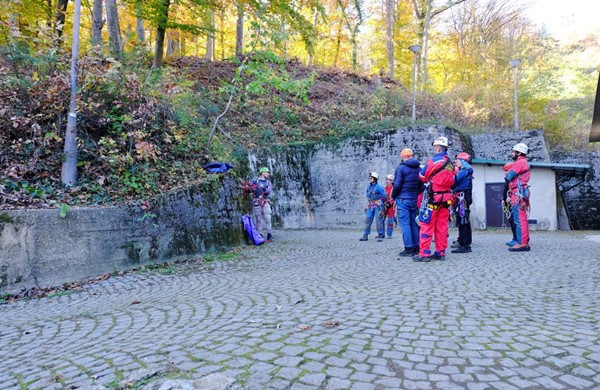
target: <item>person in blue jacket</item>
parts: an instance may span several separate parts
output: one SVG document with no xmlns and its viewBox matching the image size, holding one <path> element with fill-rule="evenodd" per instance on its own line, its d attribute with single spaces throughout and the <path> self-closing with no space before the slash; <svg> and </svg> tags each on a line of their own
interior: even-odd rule
<svg viewBox="0 0 600 390">
<path fill-rule="evenodd" d="M 452 188 L 454 192 L 453 209 L 458 229 L 458 236 L 457 243 L 451 251 L 453 253 L 467 253 L 471 252 L 472 232 L 470 221 L 470 206 L 472 203 L 472 193 L 473 169 L 470 163 L 471 157 L 467 152 L 462 152 L 457 155 L 455 163 L 455 175 L 454 184 Z"/>
<path fill-rule="evenodd" d="M 368 241 L 368 236 L 371 232 L 373 220 L 375 220 L 376 227 L 378 235 L 377 240 L 379 243 L 385 238 L 384 233 L 384 226 L 383 207 L 387 197 L 385 190 L 382 185 L 378 183 L 379 175 L 375 172 L 371 172 L 369 176 L 369 184 L 366 188 L 367 205 L 365 209 L 365 228 L 363 236 L 358 240 L 363 241 Z"/>
<path fill-rule="evenodd" d="M 416 222 L 416 218 L 418 210 L 417 201 L 418 195 L 423 189 L 423 184 L 419 177 L 420 165 L 419 161 L 413 158 L 414 153 L 410 148 L 406 148 L 401 151 L 402 161 L 395 170 L 393 188 L 391 196 L 396 201 L 404 246 L 404 250 L 399 253 L 400 256 L 412 256 L 419 253 L 419 228 Z"/>
</svg>

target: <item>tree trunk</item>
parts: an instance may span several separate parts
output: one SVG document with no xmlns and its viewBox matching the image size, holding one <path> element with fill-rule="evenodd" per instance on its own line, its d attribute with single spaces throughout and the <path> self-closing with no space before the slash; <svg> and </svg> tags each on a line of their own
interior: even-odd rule
<svg viewBox="0 0 600 390">
<path fill-rule="evenodd" d="M 64 185 L 68 187 L 72 187 L 76 185 L 77 181 L 77 164 L 78 160 L 77 139 L 77 125 L 76 102 L 77 80 L 79 45 L 80 14 L 81 10 L 81 0 L 75 0 L 73 38 L 71 69 L 70 104 L 65 137 L 64 154 L 65 158 L 61 170 L 61 180 Z"/>
<path fill-rule="evenodd" d="M 135 9 L 136 15 L 136 28 L 137 38 L 139 42 L 144 43 L 145 41 L 145 32 L 143 20 L 141 16 L 142 12 L 142 5 L 141 1 L 136 1 Z"/>
<path fill-rule="evenodd" d="M 66 17 L 66 13 L 68 4 L 68 0 L 58 0 L 57 5 L 56 12 L 54 29 L 55 39 L 55 43 L 58 48 L 61 45 L 64 26 Z"/>
<path fill-rule="evenodd" d="M 210 31 L 208 32 L 206 46 L 205 59 L 211 62 L 214 58 L 213 53 L 214 55 L 215 38 L 214 34 L 215 28 L 215 15 L 214 10 L 209 10 L 209 27 Z"/>
<path fill-rule="evenodd" d="M 103 13 L 103 0 L 94 0 L 93 3 L 92 17 L 92 21 L 91 42 L 92 46 L 102 44 L 102 29 L 104 24 Z"/>
<path fill-rule="evenodd" d="M 170 57 L 174 52 L 174 45 L 175 47 L 173 36 L 174 32 L 173 31 L 169 31 L 166 35 L 167 35 L 167 42 L 166 57 Z"/>
<path fill-rule="evenodd" d="M 388 74 L 389 78 L 394 79 L 394 48 L 393 35 L 395 18 L 394 17 L 394 0 L 386 0 L 386 29 L 387 45 L 388 67 Z"/>
<path fill-rule="evenodd" d="M 219 39 L 220 43 L 221 53 L 220 59 L 224 61 L 225 55 L 225 34 L 224 30 L 225 20 L 225 14 L 224 10 L 221 10 L 220 15 L 220 32 Z"/>
<path fill-rule="evenodd" d="M 47 6 L 46 8 L 47 18 L 46 23 L 49 28 L 52 27 L 52 8 L 53 10 L 52 4 L 52 0 L 47 0 L 46 2 Z"/>
<path fill-rule="evenodd" d="M 429 29 L 431 25 L 431 20 L 436 16 L 454 6 L 467 0 L 456 0 L 448 1 L 445 5 L 441 6 L 434 10 L 433 7 L 433 0 L 424 0 L 423 6 L 424 8 L 421 12 L 416 0 L 412 0 L 413 5 L 416 16 L 419 21 L 419 28 L 418 35 L 421 39 L 422 49 L 421 61 L 422 65 L 421 69 L 422 71 L 421 89 L 424 90 L 427 84 L 427 57 L 428 45 Z"/>
<path fill-rule="evenodd" d="M 19 22 L 18 18 L 16 14 L 11 14 L 8 21 L 9 33 L 9 43 L 11 44 L 15 44 L 20 36 L 21 36 L 19 28 Z"/>
<path fill-rule="evenodd" d="M 351 54 L 352 68 L 355 72 L 356 71 L 358 67 L 358 42 L 357 37 L 360 25 L 361 24 L 357 24 L 354 28 L 351 29 L 351 35 L 350 39 L 351 45 Z"/>
<path fill-rule="evenodd" d="M 343 21 L 340 19 L 338 26 L 338 31 L 337 31 L 335 47 L 334 56 L 333 67 L 337 67 L 338 63 L 341 46 L 341 35 L 342 31 Z"/>
<path fill-rule="evenodd" d="M 432 13 L 432 0 L 427 0 L 427 4 L 425 12 L 425 17 L 423 23 L 423 41 L 423 45 L 421 59 L 421 91 L 425 91 L 427 83 L 427 62 L 429 30 L 431 25 Z"/>
<path fill-rule="evenodd" d="M 318 9 L 319 8 L 315 7 L 314 14 L 313 25 L 313 29 L 311 38 L 309 51 L 308 66 L 312 66 L 313 64 L 313 58 L 315 50 L 317 29 L 318 15 Z"/>
<path fill-rule="evenodd" d="M 116 2 L 116 0 L 106 0 L 107 27 L 109 34 L 109 44 L 112 54 L 116 57 L 120 57 L 122 50 L 122 40 L 119 22 L 118 12 Z"/>
<path fill-rule="evenodd" d="M 239 0 L 237 3 L 237 13 L 236 34 L 236 38 L 235 54 L 238 58 L 243 54 L 243 28 L 244 12 L 243 3 Z"/>
<path fill-rule="evenodd" d="M 282 39 L 282 57 L 285 58 L 286 58 L 287 50 L 287 36 L 286 25 L 285 21 L 282 21 L 281 23 Z"/>
<path fill-rule="evenodd" d="M 168 21 L 168 11 L 170 4 L 170 0 L 162 0 L 160 12 L 159 13 L 157 22 L 158 22 L 156 41 L 155 53 L 153 61 L 153 68 L 157 69 L 162 67 L 163 63 L 164 43 L 166 30 L 166 26 Z"/>
</svg>

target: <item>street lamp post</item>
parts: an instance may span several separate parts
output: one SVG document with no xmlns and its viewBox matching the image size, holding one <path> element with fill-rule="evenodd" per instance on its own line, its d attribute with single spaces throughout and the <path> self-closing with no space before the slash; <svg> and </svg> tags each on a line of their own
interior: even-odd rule
<svg viewBox="0 0 600 390">
<path fill-rule="evenodd" d="M 509 62 L 513 69 L 513 76 L 514 98 L 514 131 L 518 131 L 519 127 L 518 114 L 518 106 L 517 83 L 517 69 L 521 62 L 521 60 L 519 59 L 514 59 Z"/>
<path fill-rule="evenodd" d="M 421 49 L 421 45 L 416 44 L 410 46 L 409 49 L 413 52 L 414 56 L 413 71 L 413 85 L 412 108 L 412 113 L 411 118 L 413 125 L 416 120 L 416 94 L 417 72 L 417 55 Z"/>
</svg>

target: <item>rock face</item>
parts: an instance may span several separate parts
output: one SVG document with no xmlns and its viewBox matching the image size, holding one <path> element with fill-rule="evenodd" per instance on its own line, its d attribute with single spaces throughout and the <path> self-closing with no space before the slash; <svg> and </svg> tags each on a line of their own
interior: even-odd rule
<svg viewBox="0 0 600 390">
<path fill-rule="evenodd" d="M 250 168 L 256 173 L 261 165 L 268 165 L 273 173 L 271 179 L 275 189 L 275 221 L 285 228 L 362 226 L 364 221 L 365 189 L 368 183 L 369 173 L 375 171 L 380 175 L 380 184 L 385 185 L 385 175 L 393 174 L 400 161 L 400 153 L 403 148 L 410 147 L 415 153 L 415 158 L 424 163 L 433 155 L 432 141 L 439 136 L 447 136 L 451 142 L 449 153 L 453 155 L 464 150 L 472 152 L 469 144 L 458 131 L 444 126 L 418 126 L 373 133 L 363 138 L 346 140 L 338 144 L 321 144 L 273 152 L 272 150 L 254 152 L 249 155 Z"/>
<path fill-rule="evenodd" d="M 0 212 L 0 291 L 15 291 L 23 287 L 48 287 L 92 277 L 111 272 L 136 268 L 146 264 L 169 261 L 217 249 L 238 245 L 246 239 L 241 228 L 241 209 L 239 186 L 234 180 L 216 176 L 214 186 L 190 187 L 150 201 L 148 205 L 133 205 L 125 207 L 91 208 L 73 208 L 65 218 L 59 218 L 59 210 L 24 210 Z"/>
<path fill-rule="evenodd" d="M 418 160 L 424 163 L 432 156 L 432 140 L 441 135 L 449 137 L 451 143 L 449 154 L 454 157 L 459 151 L 467 151 L 476 159 L 509 160 L 511 150 L 516 143 L 523 142 L 529 146 L 529 161 L 568 163 L 591 163 L 592 167 L 585 182 L 567 191 L 564 200 L 574 229 L 600 229 L 600 217 L 596 216 L 600 197 L 600 179 L 596 174 L 600 166 L 600 153 L 583 153 L 566 156 L 550 156 L 541 131 L 524 131 L 520 132 L 506 131 L 473 136 L 467 139 L 454 129 L 442 126 L 416 126 L 374 133 L 359 139 L 351 139 L 335 144 L 320 144 L 275 151 L 271 150 L 257 151 L 249 153 L 249 165 L 252 172 L 257 172 L 259 167 L 265 165 L 270 167 L 275 190 L 274 199 L 274 222 L 285 228 L 334 227 L 344 226 L 361 227 L 364 219 L 365 193 L 369 172 L 379 172 L 381 184 L 385 184 L 385 176 L 394 172 L 400 160 L 400 151 L 406 147 L 412 148 Z M 571 179 L 562 184 L 567 189 L 579 180 Z"/>
<path fill-rule="evenodd" d="M 505 160 L 509 160 L 513 146 L 518 143 L 525 143 L 529 148 L 528 161 L 550 162 L 550 158 L 543 136 L 543 132 L 538 130 L 532 131 L 521 131 L 517 132 L 511 131 L 507 131 L 471 136 L 471 142 L 474 153 L 472 158 L 484 159 Z"/>
<path fill-rule="evenodd" d="M 573 228 L 577 230 L 600 230 L 600 157 L 600 151 L 596 151 L 589 153 L 581 152 L 566 154 L 556 154 L 552 156 L 553 161 L 563 163 L 590 164 L 590 169 L 584 181 L 574 178 L 566 180 L 560 184 L 568 215 Z"/>
</svg>

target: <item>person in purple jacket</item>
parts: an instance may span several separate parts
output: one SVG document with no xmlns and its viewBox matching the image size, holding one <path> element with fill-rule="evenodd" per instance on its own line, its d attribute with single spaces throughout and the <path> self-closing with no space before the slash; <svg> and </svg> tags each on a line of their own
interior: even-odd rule
<svg viewBox="0 0 600 390">
<path fill-rule="evenodd" d="M 420 165 L 419 161 L 413 158 L 414 154 L 410 148 L 406 148 L 401 151 L 402 161 L 395 170 L 393 188 L 391 196 L 396 202 L 398 211 L 399 223 L 401 227 L 404 246 L 404 250 L 399 253 L 400 256 L 412 256 L 419 253 L 419 227 L 417 226 L 416 219 L 418 210 L 417 201 L 418 195 L 423 189 L 423 184 L 419 177 Z"/>
</svg>

